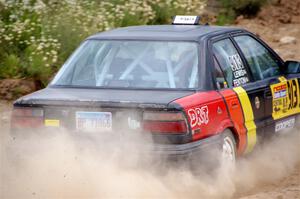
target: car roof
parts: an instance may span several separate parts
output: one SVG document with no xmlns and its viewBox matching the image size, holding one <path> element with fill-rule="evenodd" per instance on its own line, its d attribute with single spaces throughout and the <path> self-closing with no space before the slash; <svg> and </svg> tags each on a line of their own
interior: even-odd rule
<svg viewBox="0 0 300 199">
<path fill-rule="evenodd" d="M 109 31 L 102 32 L 94 35 L 87 39 L 104 39 L 111 40 L 109 39 L 116 40 L 121 39 L 128 40 L 171 40 L 194 41 L 198 41 L 204 36 L 210 34 L 220 33 L 224 33 L 236 30 L 241 30 L 243 29 L 232 27 L 221 26 L 199 25 L 148 25 L 144 26 L 132 26 L 121 28 L 114 29 Z"/>
</svg>

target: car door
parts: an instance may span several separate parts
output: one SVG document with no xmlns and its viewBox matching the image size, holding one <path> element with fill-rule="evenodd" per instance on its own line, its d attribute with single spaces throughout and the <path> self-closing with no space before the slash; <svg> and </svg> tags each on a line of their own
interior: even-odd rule
<svg viewBox="0 0 300 199">
<path fill-rule="evenodd" d="M 265 104 L 264 117 L 262 121 L 261 121 L 265 127 L 265 135 L 285 129 L 293 126 L 295 122 L 295 118 L 289 118 L 290 115 L 296 114 L 298 110 L 299 88 L 298 80 L 295 78 L 286 79 L 281 71 L 282 64 L 282 60 L 262 42 L 253 36 L 251 35 L 235 35 L 233 38 L 245 59 L 248 66 L 257 85 L 261 85 L 265 87 L 263 95 Z"/>
<path fill-rule="evenodd" d="M 212 58 L 215 64 L 219 65 L 224 75 L 224 79 L 219 74 L 216 80 L 216 84 L 221 93 L 226 101 L 231 118 L 239 130 L 237 130 L 242 132 L 240 136 L 245 136 L 246 139 L 244 149 L 247 152 L 251 152 L 257 141 L 257 136 L 263 135 L 265 112 L 265 105 L 264 96 L 266 88 L 268 87 L 266 82 L 258 82 L 254 81 L 248 66 L 230 37 L 224 37 L 226 38 L 216 39 L 211 41 Z M 236 122 L 238 120 L 243 120 L 240 122 Z M 241 110 L 241 113 L 237 110 Z M 238 124 L 242 123 L 242 126 Z"/>
</svg>

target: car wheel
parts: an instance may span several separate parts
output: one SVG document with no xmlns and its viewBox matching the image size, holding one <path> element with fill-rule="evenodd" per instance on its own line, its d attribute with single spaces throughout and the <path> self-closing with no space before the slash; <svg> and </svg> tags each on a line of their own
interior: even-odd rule
<svg viewBox="0 0 300 199">
<path fill-rule="evenodd" d="M 235 168 L 236 154 L 236 144 L 235 139 L 231 131 L 229 129 L 224 131 L 221 135 L 222 135 L 217 145 L 216 145 L 208 150 L 203 151 L 198 154 L 191 154 L 188 159 L 191 170 L 195 175 L 201 174 L 204 172 L 214 172 L 219 170 L 220 169 L 228 169 Z"/>
<path fill-rule="evenodd" d="M 232 163 L 234 164 L 236 160 L 236 144 L 235 139 L 231 131 L 230 130 L 226 130 L 225 132 L 224 130 L 222 143 L 221 150 L 221 157 L 222 163 Z"/>
</svg>

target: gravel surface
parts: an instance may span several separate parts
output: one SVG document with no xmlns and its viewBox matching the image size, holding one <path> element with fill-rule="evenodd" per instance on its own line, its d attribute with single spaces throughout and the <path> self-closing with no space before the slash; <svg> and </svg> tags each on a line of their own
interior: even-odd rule
<svg viewBox="0 0 300 199">
<path fill-rule="evenodd" d="M 114 168 L 116 164 L 103 166 L 103 162 L 97 163 L 95 159 L 99 159 L 98 155 L 83 156 L 80 168 L 76 167 L 82 148 L 75 150 L 69 148 L 68 142 L 63 136 L 64 143 L 54 143 L 50 151 L 56 149 L 58 153 L 49 153 L 43 152 L 39 157 L 45 170 L 37 167 L 31 168 L 30 165 L 36 164 L 36 159 L 32 158 L 23 165 L 22 153 L 26 151 L 27 145 L 23 146 L 24 150 L 13 162 L 13 169 L 7 167 L 8 163 L 6 147 L 12 143 L 12 139 L 7 137 L 9 128 L 11 106 L 11 102 L 0 101 L 0 198 L 86 198 L 89 194 L 94 193 L 90 198 L 143 198 L 158 198 L 162 195 L 166 198 L 223 198 L 246 199 L 300 199 L 300 144 L 299 136 L 293 137 L 295 139 L 275 142 L 270 146 L 258 152 L 251 157 L 240 160 L 237 171 L 233 176 L 227 176 L 227 173 L 210 178 L 206 176 L 194 176 L 185 171 L 171 172 L 162 176 L 152 175 L 138 171 L 126 171 Z M 300 60 L 300 0 L 279 0 L 275 6 L 269 6 L 263 9 L 255 19 L 246 19 L 239 17 L 236 21 L 236 26 L 243 27 L 257 34 L 271 46 L 284 59 Z M 57 158 L 61 162 L 59 167 L 53 166 Z M 91 172 L 90 170 L 99 168 L 102 172 Z M 60 179 L 59 183 L 53 179 Z M 59 149 L 64 149 L 63 154 Z"/>
</svg>

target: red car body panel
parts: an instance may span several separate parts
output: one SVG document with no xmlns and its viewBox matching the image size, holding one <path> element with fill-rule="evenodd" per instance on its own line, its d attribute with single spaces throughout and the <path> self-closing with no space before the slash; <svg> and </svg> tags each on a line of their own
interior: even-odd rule
<svg viewBox="0 0 300 199">
<path fill-rule="evenodd" d="M 183 108 L 187 115 L 189 125 L 190 125 L 193 135 L 193 141 L 201 139 L 220 133 L 230 125 L 231 123 L 229 116 L 226 109 L 226 105 L 222 97 L 218 92 L 214 91 L 210 91 L 206 92 L 199 92 L 189 96 L 174 101 L 179 104 Z"/>
<path fill-rule="evenodd" d="M 247 143 L 247 130 L 244 124 L 244 117 L 240 102 L 238 98 L 238 97 L 234 91 L 230 89 L 228 89 L 220 91 L 226 102 L 228 109 L 229 115 L 231 119 L 232 124 L 231 129 L 235 135 L 236 139 L 237 137 L 237 150 L 238 154 L 242 154 L 245 151 Z"/>
</svg>

